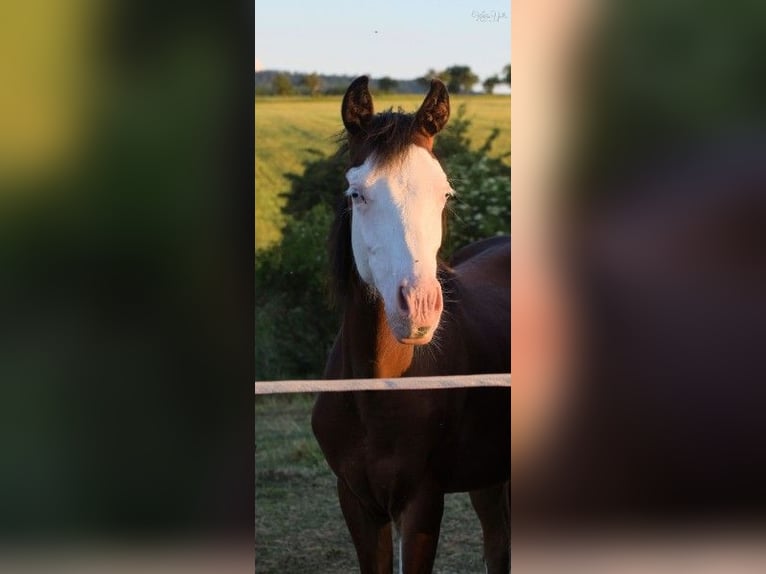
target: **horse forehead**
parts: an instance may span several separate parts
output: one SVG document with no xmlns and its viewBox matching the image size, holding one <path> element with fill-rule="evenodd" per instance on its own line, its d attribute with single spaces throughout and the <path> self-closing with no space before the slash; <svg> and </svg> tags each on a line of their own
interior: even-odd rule
<svg viewBox="0 0 766 574">
<path fill-rule="evenodd" d="M 439 174 L 441 170 L 437 160 L 428 150 L 417 144 L 412 144 L 401 158 L 381 164 L 377 161 L 375 155 L 368 157 L 361 165 L 351 168 L 347 173 L 347 179 L 351 185 L 369 186 L 381 180 L 392 182 L 405 182 L 414 181 L 424 178 L 429 178 Z"/>
<path fill-rule="evenodd" d="M 404 160 L 403 166 L 409 175 L 431 177 L 442 172 L 438 162 L 430 151 L 416 144 L 412 144 L 408 150 Z"/>
</svg>

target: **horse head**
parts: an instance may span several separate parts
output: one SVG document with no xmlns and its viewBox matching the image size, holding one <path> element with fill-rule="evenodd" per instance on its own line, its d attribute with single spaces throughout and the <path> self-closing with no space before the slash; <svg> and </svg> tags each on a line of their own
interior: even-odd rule
<svg viewBox="0 0 766 574">
<path fill-rule="evenodd" d="M 444 127 L 449 117 L 449 96 L 443 83 L 435 78 L 422 105 L 415 114 L 388 111 L 375 115 L 367 76 L 357 78 L 349 87 L 342 102 L 342 117 L 347 133 L 351 164 L 346 176 L 348 187 L 346 195 L 351 206 L 351 244 L 355 266 L 361 279 L 383 301 L 388 325 L 398 342 L 420 346 L 430 342 L 438 326 L 443 308 L 442 288 L 437 278 L 437 255 L 442 239 L 442 215 L 448 197 L 454 193 L 440 164 L 432 153 L 434 136 Z"/>
</svg>

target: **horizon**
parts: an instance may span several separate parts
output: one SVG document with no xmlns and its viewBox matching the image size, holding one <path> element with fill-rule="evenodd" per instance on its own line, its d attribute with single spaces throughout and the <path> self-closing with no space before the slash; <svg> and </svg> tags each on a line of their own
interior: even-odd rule
<svg viewBox="0 0 766 574">
<path fill-rule="evenodd" d="M 310 72 L 303 70 L 294 70 L 274 69 L 270 68 L 268 69 L 256 69 L 254 73 L 271 73 L 297 75 L 298 76 L 313 73 L 315 73 L 321 77 L 335 76 L 340 77 L 354 78 L 358 76 L 342 74 L 327 73 L 315 70 Z M 494 87 L 492 95 L 511 95 L 512 91 L 509 85 L 501 82 Z M 480 79 L 473 87 L 472 92 L 461 92 L 462 95 L 471 94 L 479 95 L 485 93 Z M 416 82 L 417 78 L 390 77 L 392 79 L 399 82 Z M 371 82 L 380 81 L 382 77 L 376 77 L 366 73 L 370 78 Z M 394 88 L 393 93 L 401 91 Z M 428 90 L 418 90 L 424 93 Z M 408 93 L 406 90 L 402 93 Z"/>
</svg>

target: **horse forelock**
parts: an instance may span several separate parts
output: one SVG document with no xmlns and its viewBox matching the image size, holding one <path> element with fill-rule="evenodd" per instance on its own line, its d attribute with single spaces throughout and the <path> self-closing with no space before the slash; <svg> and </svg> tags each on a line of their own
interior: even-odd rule
<svg viewBox="0 0 766 574">
<path fill-rule="evenodd" d="M 432 152 L 433 138 L 424 132 L 421 126 L 417 123 L 415 114 L 407 114 L 400 108 L 395 112 L 390 109 L 372 116 L 359 133 L 355 134 L 347 133 L 349 156 L 352 167 L 360 165 L 369 157 L 374 155 L 377 165 L 383 167 L 403 157 L 410 145 L 416 144 Z"/>
</svg>

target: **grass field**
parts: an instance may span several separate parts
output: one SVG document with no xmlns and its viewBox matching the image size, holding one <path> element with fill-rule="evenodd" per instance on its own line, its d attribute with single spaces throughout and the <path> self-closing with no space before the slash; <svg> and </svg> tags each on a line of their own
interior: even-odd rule
<svg viewBox="0 0 766 574">
<path fill-rule="evenodd" d="M 334 151 L 333 137 L 342 127 L 340 116 L 340 96 L 315 98 L 303 97 L 259 97 L 255 99 L 255 206 L 256 248 L 263 248 L 279 241 L 284 221 L 280 210 L 285 201 L 278 195 L 290 188 L 286 173 L 302 174 L 304 162 Z M 492 150 L 496 155 L 503 155 L 511 150 L 511 96 L 472 96 L 451 96 L 451 106 L 454 114 L 461 104 L 465 103 L 468 118 L 473 119 L 469 135 L 474 146 L 480 146 L 495 126 L 501 130 Z M 378 110 L 401 106 L 407 112 L 415 111 L 422 101 L 423 95 L 375 95 L 375 105 Z"/>
<path fill-rule="evenodd" d="M 314 397 L 306 395 L 256 397 L 255 409 L 256 449 L 255 457 L 256 477 L 255 500 L 256 505 L 255 548 L 257 574 L 333 574 L 358 572 L 355 552 L 337 501 L 334 476 L 325 462 L 310 429 L 310 415 Z M 442 574 L 470 574 L 483 572 L 480 525 L 473 511 L 467 494 L 454 494 L 447 496 L 440 540 L 434 572 Z"/>
</svg>

